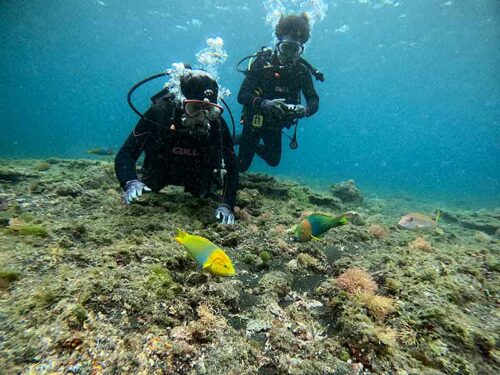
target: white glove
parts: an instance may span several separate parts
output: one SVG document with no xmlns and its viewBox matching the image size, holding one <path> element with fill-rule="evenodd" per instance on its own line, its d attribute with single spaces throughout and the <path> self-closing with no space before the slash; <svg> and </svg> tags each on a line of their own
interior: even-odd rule
<svg viewBox="0 0 500 375">
<path fill-rule="evenodd" d="M 151 192 L 152 190 L 139 180 L 135 179 L 127 182 L 122 197 L 123 202 L 128 205 L 132 203 L 132 201 L 136 199 L 141 196 L 145 192 Z"/>
<path fill-rule="evenodd" d="M 227 224 L 231 225 L 235 223 L 235 219 L 234 215 L 229 207 L 225 204 L 221 204 L 215 211 L 215 217 L 223 224 Z"/>
</svg>

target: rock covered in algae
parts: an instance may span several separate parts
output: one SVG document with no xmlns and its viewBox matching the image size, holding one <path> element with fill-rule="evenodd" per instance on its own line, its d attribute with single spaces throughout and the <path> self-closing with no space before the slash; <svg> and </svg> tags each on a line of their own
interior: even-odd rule
<svg viewBox="0 0 500 375">
<path fill-rule="evenodd" d="M 319 272 L 324 272 L 326 269 L 325 265 L 319 260 L 316 258 L 307 253 L 301 253 L 297 255 L 297 261 L 300 266 L 307 269 L 311 269 L 315 270 Z"/>
<path fill-rule="evenodd" d="M 18 183 L 28 178 L 37 177 L 37 175 L 28 171 L 21 169 L 10 167 L 2 166 L 4 167 L 0 167 L 0 182 L 9 183 Z"/>
<path fill-rule="evenodd" d="M 42 161 L 35 165 L 34 169 L 37 171 L 43 172 L 47 171 L 51 168 L 51 164 L 45 161 Z"/>
<path fill-rule="evenodd" d="M 444 221 L 457 223 L 466 228 L 483 232 L 489 235 L 494 235 L 500 228 L 500 216 L 498 213 L 482 212 L 472 211 L 474 212 L 454 212 L 447 210 L 440 210 L 440 215 Z"/>
<path fill-rule="evenodd" d="M 4 219 L 0 233 L 0 271 L 2 304 L 0 366 L 5 373 L 118 373 L 210 374 L 219 372 L 245 374 L 332 374 L 355 373 L 387 374 L 498 373 L 496 302 L 499 288 L 498 238 L 491 232 L 489 241 L 479 242 L 473 237 L 478 228 L 468 228 L 463 222 L 494 224 L 498 211 L 448 210 L 462 221 L 442 220 L 446 234 L 424 236 L 432 245 L 432 251 L 418 251 L 409 247 L 416 234 L 395 230 L 394 224 L 404 210 L 418 206 L 414 199 L 393 197 L 356 203 L 356 213 L 365 218 L 305 245 L 292 243 L 288 232 L 302 211 L 316 212 L 329 202 L 302 185 L 264 176 L 244 175 L 240 208 L 244 210 L 236 226 L 225 227 L 212 222 L 214 202 L 194 198 L 170 186 L 124 209 L 120 204 L 120 190 L 114 177 L 112 164 L 103 162 L 54 160 L 49 171 L 34 173 L 36 161 L 5 161 L 5 168 L 33 173 L 32 177 L 0 182 L 0 217 Z M 198 270 L 184 250 L 171 241 L 177 227 L 209 237 L 224 245 L 239 272 L 232 280 L 221 280 Z M 15 217 L 29 224 L 42 225 L 50 230 L 49 238 L 9 234 L 8 220 Z M 377 289 L 370 283 L 342 289 L 335 280 L 352 267 L 367 270 Z M 83 187 L 81 195 L 57 195 L 56 190 L 67 182 Z M 370 224 L 377 224 L 391 233 L 378 240 L 370 232 Z"/>
<path fill-rule="evenodd" d="M 358 203 L 362 201 L 363 197 L 360 190 L 355 186 L 354 180 L 348 180 L 333 185 L 330 191 L 333 196 L 339 198 L 342 202 L 347 203 L 351 203 L 353 202 Z"/>
<path fill-rule="evenodd" d="M 258 287 L 259 292 L 263 294 L 275 294 L 279 296 L 285 296 L 291 289 L 291 284 L 292 280 L 291 275 L 281 271 L 271 271 L 267 273 L 259 280 Z"/>
</svg>

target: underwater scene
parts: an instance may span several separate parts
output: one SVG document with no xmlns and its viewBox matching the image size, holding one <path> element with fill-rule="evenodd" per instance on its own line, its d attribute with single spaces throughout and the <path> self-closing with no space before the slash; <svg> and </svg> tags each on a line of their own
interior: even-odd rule
<svg viewBox="0 0 500 375">
<path fill-rule="evenodd" d="M 187 2 L 160 0 L 5 0 L 0 3 L 0 34 L 3 46 L 0 56 L 0 162 L 0 374 L 323 374 L 336 375 L 499 374 L 500 368 L 500 5 L 498 0 L 199 0 Z"/>
</svg>

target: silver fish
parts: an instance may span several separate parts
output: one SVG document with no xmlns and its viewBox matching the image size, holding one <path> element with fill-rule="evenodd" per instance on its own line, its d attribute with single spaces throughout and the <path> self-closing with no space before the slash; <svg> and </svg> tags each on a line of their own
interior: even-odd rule
<svg viewBox="0 0 500 375">
<path fill-rule="evenodd" d="M 439 219 L 439 210 L 437 214 L 436 220 L 433 220 L 430 216 L 417 212 L 405 214 L 399 221 L 397 225 L 400 227 L 410 230 L 419 231 L 433 230 L 437 227 L 437 223 Z"/>
</svg>

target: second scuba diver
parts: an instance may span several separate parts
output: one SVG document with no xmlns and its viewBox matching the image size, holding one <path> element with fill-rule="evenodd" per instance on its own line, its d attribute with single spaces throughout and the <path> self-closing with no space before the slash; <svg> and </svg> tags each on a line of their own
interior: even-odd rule
<svg viewBox="0 0 500 375">
<path fill-rule="evenodd" d="M 299 16 L 293 15 L 282 17 L 276 27 L 275 32 L 278 42 L 274 51 L 264 49 L 253 56 L 248 65 L 248 69 L 238 95 L 238 102 L 244 106 L 242 116 L 243 131 L 239 141 L 239 151 L 237 160 L 239 171 L 244 173 L 250 166 L 255 152 L 271 166 L 276 166 L 280 163 L 282 148 L 282 129 L 295 125 L 294 135 L 289 147 L 297 149 L 296 134 L 296 124 L 300 118 L 311 116 L 318 111 L 319 99 L 312 81 L 311 72 L 318 79 L 324 81 L 322 74 L 316 70 L 305 60 L 301 56 L 304 50 L 304 44 L 308 41 L 310 34 L 309 20 L 305 13 Z M 301 91 L 306 101 L 306 107 L 301 104 Z"/>
<path fill-rule="evenodd" d="M 152 98 L 153 103 L 149 110 L 143 115 L 117 154 L 115 161 L 115 170 L 117 178 L 123 190 L 123 202 L 129 204 L 145 192 L 157 192 L 167 185 L 184 186 L 185 191 L 201 197 L 214 196 L 210 189 L 215 185 L 222 188 L 222 200 L 213 215 L 224 224 L 234 224 L 234 208 L 238 184 L 238 174 L 231 135 L 226 123 L 221 116 L 223 109 L 218 103 L 218 85 L 211 75 L 203 71 L 187 69 L 180 79 L 180 90 L 185 99 L 181 100 L 168 90 L 163 90 Z M 136 162 L 143 151 L 145 155 L 141 179 L 136 172 Z"/>
</svg>

